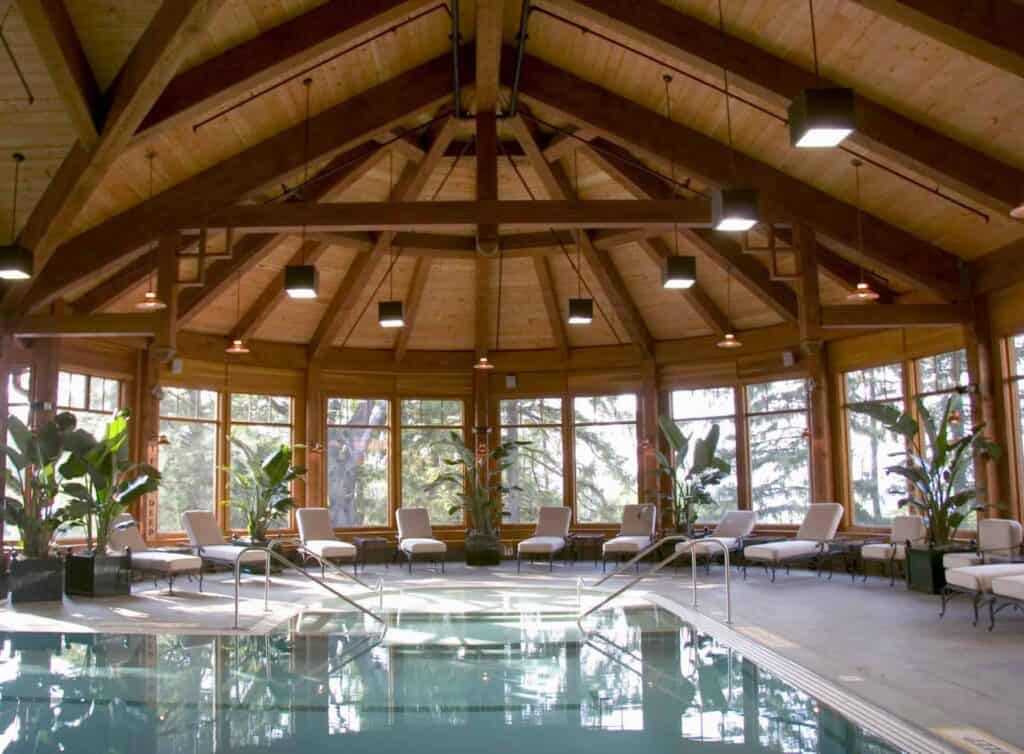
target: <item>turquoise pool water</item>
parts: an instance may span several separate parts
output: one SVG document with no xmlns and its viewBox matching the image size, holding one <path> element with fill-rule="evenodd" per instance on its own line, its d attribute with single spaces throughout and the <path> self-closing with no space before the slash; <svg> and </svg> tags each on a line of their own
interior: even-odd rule
<svg viewBox="0 0 1024 754">
<path fill-rule="evenodd" d="M 635 754 L 642 752 L 897 752 L 839 714 L 661 608 L 643 604 L 602 611 L 586 625 L 597 632 L 583 642 L 575 624 L 575 596 L 554 598 L 541 592 L 512 595 L 466 591 L 391 597 L 402 609 L 387 608 L 389 629 L 383 642 L 371 621 L 351 613 L 305 612 L 266 636 L 55 634 L 7 634 L 0 650 L 0 752 L 158 752 L 167 754 L 245 752 L 475 752 Z"/>
</svg>

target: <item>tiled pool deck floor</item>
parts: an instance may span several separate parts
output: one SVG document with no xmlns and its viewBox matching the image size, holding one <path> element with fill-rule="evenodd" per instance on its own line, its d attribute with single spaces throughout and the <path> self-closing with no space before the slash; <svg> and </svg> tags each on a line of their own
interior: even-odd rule
<svg viewBox="0 0 1024 754">
<path fill-rule="evenodd" d="M 1024 694 L 1020 691 L 1024 670 L 1024 614 L 1004 612 L 993 633 L 971 625 L 970 604 L 963 598 L 952 604 L 944 620 L 938 619 L 939 598 L 907 592 L 901 584 L 891 589 L 886 579 L 874 578 L 854 584 L 838 575 L 830 582 L 807 571 L 795 571 L 771 584 L 761 572 L 752 570 L 746 583 L 734 570 L 732 597 L 734 629 L 885 710 L 927 729 L 977 728 L 1024 750 Z M 131 598 L 65 600 L 64 604 L 0 608 L 0 630 L 218 633 L 230 631 L 233 609 L 231 579 L 227 573 L 206 578 L 206 592 L 198 594 L 195 583 L 180 582 L 173 596 L 142 581 Z M 546 567 L 526 568 L 517 576 L 514 563 L 495 568 L 471 568 L 449 562 L 445 576 L 424 565 L 411 575 L 398 567 L 371 566 L 365 577 L 371 583 L 382 577 L 386 588 L 472 585 L 574 587 L 578 577 L 592 584 L 601 574 L 588 563 L 557 567 L 550 575 Z M 270 611 L 263 613 L 263 577 L 249 576 L 243 581 L 240 625 L 245 629 L 264 631 L 280 623 L 303 606 L 321 602 L 324 592 L 294 572 L 273 576 Z M 638 587 L 687 606 L 691 598 L 689 571 L 684 569 L 653 577 Z M 715 567 L 709 576 L 699 572 L 699 599 L 702 612 L 724 620 L 724 592 L 721 567 Z M 355 585 L 343 585 L 342 592 L 352 592 Z"/>
</svg>

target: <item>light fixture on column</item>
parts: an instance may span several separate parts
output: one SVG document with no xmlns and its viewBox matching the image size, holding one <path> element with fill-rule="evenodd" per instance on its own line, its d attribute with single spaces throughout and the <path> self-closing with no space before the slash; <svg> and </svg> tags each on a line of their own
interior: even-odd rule
<svg viewBox="0 0 1024 754">
<path fill-rule="evenodd" d="M 733 187 L 715 189 L 712 198 L 712 225 L 715 230 L 727 232 L 744 232 L 750 230 L 760 219 L 757 194 L 755 190 L 736 187 L 737 173 L 735 151 L 733 143 L 728 69 L 723 66 L 724 89 L 728 146 Z M 724 52 L 726 44 L 724 20 L 721 0 L 718 0 L 719 30 Z"/>
<path fill-rule="evenodd" d="M 667 289 L 688 289 L 696 283 L 696 258 L 692 256 L 680 256 L 678 245 L 679 234 L 677 223 L 673 227 L 673 238 L 675 254 L 664 259 L 663 276 L 663 287 Z M 663 80 L 665 85 L 666 107 L 666 117 L 671 120 L 671 109 L 670 86 L 672 79 L 671 75 L 665 74 Z M 677 186 L 674 169 L 674 159 L 670 164 L 672 191 L 672 197 L 675 198 Z"/>
<path fill-rule="evenodd" d="M 7 280 L 26 280 L 31 278 L 33 273 L 33 256 L 32 252 L 16 243 L 17 231 L 17 202 L 20 166 L 25 159 L 23 154 L 15 152 L 12 156 L 14 164 L 10 236 L 11 240 L 9 245 L 0 246 L 0 279 Z"/>
<path fill-rule="evenodd" d="M 482 355 L 477 361 L 474 365 L 474 369 L 481 370 L 492 370 L 494 367 L 493 363 L 490 361 L 486 355 Z"/>
<path fill-rule="evenodd" d="M 852 89 L 839 87 L 822 87 L 821 82 L 817 47 L 813 0 L 808 0 L 816 87 L 802 90 L 789 106 L 788 111 L 791 145 L 800 148 L 826 148 L 835 147 L 854 131 L 856 126 L 855 109 L 855 96 Z"/>
<path fill-rule="evenodd" d="M 571 325 L 590 325 L 593 320 L 593 298 L 583 297 L 582 282 L 580 228 L 574 228 L 576 251 L 577 296 L 569 299 L 567 323 Z M 578 150 L 574 150 L 573 156 L 575 192 L 574 198 L 579 199 L 578 154 Z"/>
<path fill-rule="evenodd" d="M 301 242 L 302 264 L 285 266 L 285 292 L 290 298 L 299 299 L 316 299 L 318 295 L 318 271 L 314 265 L 305 264 L 306 236 L 306 226 L 303 224 Z M 301 190 L 303 200 L 308 203 L 309 189 L 308 182 L 309 154 L 310 89 L 313 82 L 312 78 L 305 78 L 302 83 L 305 88 L 304 152 L 304 175 Z"/>
<path fill-rule="evenodd" d="M 497 353 L 500 349 L 500 330 L 502 310 L 503 263 L 503 251 L 499 245 L 498 254 L 498 286 L 496 315 L 495 338 L 494 349 Z M 495 367 L 488 357 L 485 350 L 474 365 L 474 369 L 481 370 L 491 370 Z"/>
<path fill-rule="evenodd" d="M 144 294 L 142 300 L 135 304 L 135 310 L 150 312 L 166 309 L 167 304 L 160 299 L 157 291 L 156 276 L 155 272 L 149 276 L 147 290 Z M 149 178 L 149 199 L 152 200 L 154 193 L 154 161 L 157 154 L 151 150 L 145 155 L 148 162 Z"/>
<path fill-rule="evenodd" d="M 850 162 L 855 171 L 855 184 L 857 219 L 858 245 L 858 251 L 862 260 L 864 256 L 861 201 L 860 180 L 860 168 L 862 163 L 859 159 L 855 159 Z M 860 266 L 860 279 L 854 291 L 847 295 L 847 300 L 866 302 L 879 300 L 879 294 L 872 289 L 866 280 L 863 266 Z"/>
<path fill-rule="evenodd" d="M 393 245 L 389 241 L 389 252 L 391 257 L 387 272 L 389 283 L 389 300 L 378 302 L 378 318 L 380 326 L 384 328 L 402 328 L 405 324 L 404 319 L 403 302 L 394 298 L 393 271 L 397 258 L 394 253 Z M 389 196 L 394 196 L 393 150 L 389 155 Z"/>
<path fill-rule="evenodd" d="M 734 349 L 742 347 L 742 341 L 739 340 L 734 332 L 730 328 L 723 336 L 721 340 L 716 343 L 717 347 L 723 349 Z M 732 268 L 730 264 L 727 274 L 727 289 L 726 312 L 726 319 L 731 328 L 732 319 L 731 314 L 731 296 Z"/>
</svg>

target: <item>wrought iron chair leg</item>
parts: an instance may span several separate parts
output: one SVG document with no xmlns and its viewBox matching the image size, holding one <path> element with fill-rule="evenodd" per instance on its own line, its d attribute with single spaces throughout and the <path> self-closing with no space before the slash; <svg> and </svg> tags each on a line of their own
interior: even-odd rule
<svg viewBox="0 0 1024 754">
<path fill-rule="evenodd" d="M 989 602 L 989 609 L 990 623 L 987 631 L 993 631 L 994 627 L 996 610 L 995 609 L 995 599 L 991 599 Z"/>
<path fill-rule="evenodd" d="M 442 575 L 446 574 L 445 573 L 445 560 L 443 557 L 440 561 Z"/>
<path fill-rule="evenodd" d="M 890 587 L 894 588 L 895 583 L 896 567 L 896 561 L 891 559 L 889 567 L 890 573 Z"/>
<path fill-rule="evenodd" d="M 776 568 L 773 566 L 771 569 L 771 583 L 775 583 L 776 577 Z"/>
<path fill-rule="evenodd" d="M 521 564 L 522 560 L 521 555 L 522 554 L 517 551 L 517 575 L 522 573 L 521 572 Z"/>
<path fill-rule="evenodd" d="M 169 586 L 169 590 L 168 594 L 173 595 L 174 578 L 173 574 L 170 574 L 168 578 Z"/>
<path fill-rule="evenodd" d="M 549 554 L 549 572 L 553 572 L 553 552 L 552 552 L 550 553 Z"/>
<path fill-rule="evenodd" d="M 975 594 L 973 601 L 973 607 L 974 617 L 972 625 L 976 627 L 979 619 L 980 595 L 979 593 L 975 593 Z"/>
<path fill-rule="evenodd" d="M 950 596 L 949 592 L 948 587 L 944 586 L 942 589 L 940 596 L 941 596 L 941 607 L 939 616 L 941 620 L 945 616 L 948 601 Z"/>
<path fill-rule="evenodd" d="M 203 577 L 204 579 L 202 567 L 201 565 L 199 572 L 198 577 L 199 575 L 199 585 L 198 589 L 200 593 L 203 591 Z"/>
</svg>

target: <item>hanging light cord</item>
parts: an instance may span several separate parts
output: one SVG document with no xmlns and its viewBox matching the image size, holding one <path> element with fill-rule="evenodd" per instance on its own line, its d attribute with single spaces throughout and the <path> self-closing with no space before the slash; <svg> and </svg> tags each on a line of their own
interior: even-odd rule
<svg viewBox="0 0 1024 754">
<path fill-rule="evenodd" d="M 731 107 L 729 85 L 729 73 L 727 68 L 723 65 L 724 91 L 728 144 L 730 156 L 730 167 L 733 181 L 735 184 L 737 178 L 736 157 L 732 133 Z M 722 3 L 722 0 L 718 0 L 719 31 L 724 52 L 727 42 Z"/>
<path fill-rule="evenodd" d="M 11 244 L 15 245 L 17 234 L 17 206 L 20 166 L 21 162 L 25 159 L 21 153 L 14 153 L 13 157 L 14 163 L 14 177 L 13 194 L 11 214 L 11 228 L 10 232 L 11 238 Z"/>
<path fill-rule="evenodd" d="M 672 76 L 668 74 L 664 74 L 663 79 L 665 86 L 666 116 L 669 121 L 672 121 L 670 86 L 672 80 Z M 675 169 L 675 164 L 674 159 L 670 160 L 671 198 L 675 199 L 677 194 L 676 190 Z M 678 240 L 679 242 L 678 224 L 674 222 L 673 227 L 674 254 L 679 255 Z"/>
<path fill-rule="evenodd" d="M 302 198 L 307 206 L 310 202 L 310 192 L 305 188 L 309 182 L 309 137 L 310 115 L 310 103 L 311 87 L 313 82 L 312 78 L 307 78 L 302 81 L 305 88 L 305 111 L 303 145 L 303 185 Z M 304 222 L 302 230 L 300 251 L 303 265 L 306 260 L 306 239 L 307 227 Z"/>
<path fill-rule="evenodd" d="M 815 18 L 813 4 L 813 0 L 808 0 L 812 46 L 814 69 L 816 84 L 820 86 L 821 80 L 819 67 L 818 52 L 816 40 L 816 35 Z"/>
<path fill-rule="evenodd" d="M 503 264 L 503 251 L 499 243 L 498 258 L 498 282 L 497 305 L 496 321 L 495 344 L 495 352 L 499 352 L 502 305 Z"/>
<path fill-rule="evenodd" d="M 146 155 L 148 162 L 149 171 L 148 182 L 148 191 L 149 199 L 152 200 L 154 193 L 154 163 L 156 155 L 155 151 L 149 150 Z M 156 292 L 157 286 L 157 273 L 159 263 L 154 268 L 150 278 L 149 287 L 150 291 Z M 160 242 L 154 241 L 152 248 L 156 248 Z"/>
<path fill-rule="evenodd" d="M 855 172 L 855 192 L 856 198 L 857 220 L 858 249 L 863 259 L 863 252 L 864 248 L 863 239 L 862 209 L 861 200 L 860 168 L 861 164 L 859 160 L 854 159 L 850 162 L 854 166 Z M 865 273 L 863 265 L 860 265 L 860 281 L 862 284 L 865 280 Z"/>
<path fill-rule="evenodd" d="M 577 257 L 577 271 L 578 289 L 577 293 L 578 297 L 582 298 L 582 274 L 581 255 L 580 232 L 580 228 L 575 228 L 575 237 Z M 574 192 L 576 201 L 580 199 L 579 184 L 578 149 L 574 149 L 573 154 Z"/>
</svg>

